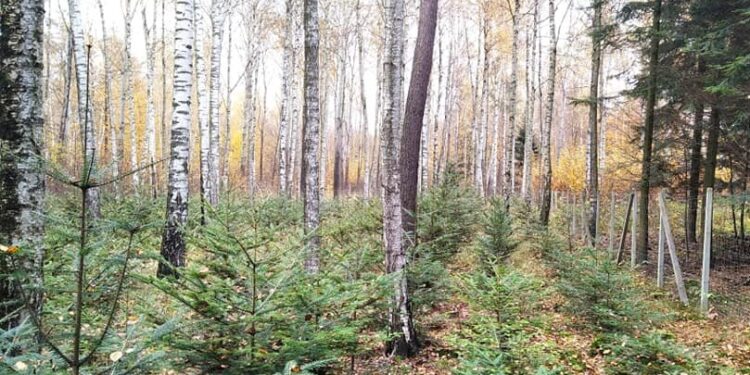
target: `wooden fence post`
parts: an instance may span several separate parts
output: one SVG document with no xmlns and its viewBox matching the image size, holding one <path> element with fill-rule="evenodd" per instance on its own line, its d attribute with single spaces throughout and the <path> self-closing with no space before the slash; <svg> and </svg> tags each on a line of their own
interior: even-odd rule
<svg viewBox="0 0 750 375">
<path fill-rule="evenodd" d="M 703 257 L 702 262 L 700 306 L 703 313 L 707 313 L 708 309 L 709 280 L 710 276 L 710 262 L 712 242 L 712 229 L 713 207 L 713 188 L 707 188 L 706 193 L 706 203 L 704 223 L 703 242 Z"/>
<path fill-rule="evenodd" d="M 622 263 L 626 237 L 631 216 L 633 205 L 635 201 L 634 198 L 634 193 L 630 193 L 627 208 L 625 220 L 623 227 L 617 254 L 616 260 L 617 264 Z"/>
<path fill-rule="evenodd" d="M 635 193 L 635 198 L 632 204 L 633 206 L 632 210 L 633 212 L 632 216 L 633 216 L 631 231 L 631 267 L 636 268 L 636 254 L 637 238 L 638 204 L 638 193 Z"/>
<path fill-rule="evenodd" d="M 679 297 L 682 303 L 686 305 L 688 304 L 688 298 L 686 292 L 682 273 L 676 251 L 676 249 L 669 220 L 669 216 L 665 202 L 664 191 L 659 194 L 659 205 L 661 214 L 661 220 L 670 254 L 670 258 L 673 266 L 674 275 Z"/>
</svg>

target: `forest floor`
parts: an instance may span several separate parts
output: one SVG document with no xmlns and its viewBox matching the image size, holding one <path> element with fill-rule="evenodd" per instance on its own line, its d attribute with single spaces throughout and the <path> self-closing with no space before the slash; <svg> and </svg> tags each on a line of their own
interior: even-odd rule
<svg viewBox="0 0 750 375">
<path fill-rule="evenodd" d="M 668 269 L 664 289 L 657 289 L 655 285 L 656 267 L 652 262 L 634 271 L 626 271 L 633 274 L 634 283 L 632 293 L 647 293 L 647 308 L 659 310 L 670 317 L 659 325 L 659 331 L 687 349 L 703 366 L 699 372 L 709 374 L 750 374 L 750 317 L 747 313 L 750 299 L 750 284 L 743 282 L 748 276 L 741 271 L 725 269 L 712 272 L 711 309 L 706 316 L 699 313 L 696 307 L 686 307 L 679 304 L 673 279 Z M 609 365 L 621 359 L 606 356 L 607 352 L 594 349 L 599 332 L 583 322 L 580 316 L 566 308 L 567 298 L 552 286 L 558 283 L 558 271 L 544 260 L 539 244 L 528 238 L 509 259 L 510 267 L 525 275 L 541 280 L 543 285 L 538 296 L 542 299 L 522 318 L 529 321 L 543 321 L 542 329 L 534 330 L 532 342 L 552 351 L 564 351 L 564 362 L 555 364 L 556 370 L 550 373 L 571 374 L 628 374 L 612 370 Z M 460 350 L 451 338 L 466 328 L 462 324 L 472 313 L 464 299 L 454 293 L 448 301 L 431 310 L 423 320 L 423 349 L 417 357 L 408 359 L 387 359 L 377 352 L 357 363 L 355 374 L 416 374 L 435 375 L 455 373 L 461 360 L 457 354 Z M 685 276 L 692 305 L 698 300 L 700 273 L 688 265 Z M 449 267 L 453 276 L 469 272 L 468 265 L 459 263 Z M 542 373 L 527 367 L 522 373 Z M 694 372 L 678 372 L 683 375 Z M 582 249 L 571 250 L 579 253 Z"/>
</svg>

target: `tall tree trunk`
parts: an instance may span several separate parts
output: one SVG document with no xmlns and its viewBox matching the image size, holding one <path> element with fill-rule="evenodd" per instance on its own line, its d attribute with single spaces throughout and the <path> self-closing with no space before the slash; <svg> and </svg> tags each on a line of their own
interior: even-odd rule
<svg viewBox="0 0 750 375">
<path fill-rule="evenodd" d="M 154 63 L 154 39 L 153 26 L 149 28 L 147 21 L 145 6 L 142 13 L 144 31 L 146 46 L 146 89 L 147 93 L 146 104 L 146 129 L 147 159 L 150 164 L 149 171 L 150 185 L 153 199 L 157 197 L 157 184 L 156 167 L 155 163 L 157 159 L 156 152 L 155 115 L 153 91 Z M 155 10 L 154 12 L 154 26 L 155 24 Z"/>
<path fill-rule="evenodd" d="M 193 0 L 176 0 L 175 7 L 176 17 L 174 51 L 173 109 L 171 132 L 171 153 L 169 167 L 166 219 L 161 248 L 161 254 L 167 262 L 160 262 L 157 273 L 158 276 L 177 275 L 175 268 L 185 266 L 185 242 L 183 230 L 188 218 L 188 164 L 190 142 L 192 75 L 193 22 L 194 6 Z"/>
<path fill-rule="evenodd" d="M 438 44 L 438 54 L 437 71 L 438 75 L 436 108 L 433 115 L 434 115 L 431 139 L 432 143 L 432 174 L 432 181 L 433 187 L 437 180 L 437 173 L 439 161 L 438 148 L 438 141 L 440 137 L 439 130 L 439 118 L 440 108 L 443 98 L 444 75 L 442 70 L 443 64 L 442 65 L 443 53 L 442 30 L 438 28 L 437 34 Z M 446 83 L 446 102 L 448 95 L 448 86 Z M 425 187 L 428 185 L 426 179 L 424 182 Z M 447 108 L 443 110 L 447 112 Z"/>
<path fill-rule="evenodd" d="M 132 172 L 131 179 L 133 191 L 137 194 L 140 184 L 140 174 L 137 170 L 138 166 L 138 138 L 136 132 L 135 109 L 133 91 L 133 80 L 131 54 L 132 42 L 131 38 L 132 32 L 132 21 L 134 17 L 134 10 L 132 9 L 130 0 L 126 0 L 125 27 L 125 32 L 123 64 L 123 81 L 121 101 L 121 130 L 124 135 L 124 122 L 127 115 L 130 141 L 130 169 Z"/>
<path fill-rule="evenodd" d="M 589 92 L 588 140 L 587 143 L 587 165 L 586 195 L 589 201 L 587 230 L 588 228 L 588 237 L 593 245 L 596 246 L 598 207 L 598 167 L 599 163 L 598 152 L 599 139 L 598 124 L 599 84 L 599 78 L 601 65 L 602 25 L 602 9 L 604 0 L 593 0 L 594 13 L 591 37 L 592 41 L 592 49 L 591 74 Z"/>
<path fill-rule="evenodd" d="M 14 280 L 12 274 L 16 272 L 6 256 L 0 256 L 0 315 L 11 319 L 0 324 L 3 329 L 14 327 L 20 322 L 18 318 L 10 316 L 19 308 L 23 306 L 16 282 L 24 283 L 31 291 L 27 301 L 37 314 L 41 313 L 43 300 L 44 227 L 44 210 L 45 178 L 41 164 L 44 124 L 42 94 L 44 0 L 5 0 L 0 21 L 0 110 L 0 243 L 22 247 L 21 265 L 28 274 L 27 280 Z"/>
<path fill-rule="evenodd" d="M 210 65 L 209 110 L 209 133 L 207 186 L 208 186 L 207 198 L 209 204 L 214 205 L 218 204 L 219 191 L 220 187 L 220 161 L 219 157 L 220 131 L 220 117 L 221 57 L 223 45 L 224 25 L 228 12 L 228 0 L 213 0 L 210 13 L 212 36 L 211 42 Z"/>
<path fill-rule="evenodd" d="M 257 49 L 258 45 L 256 41 L 258 27 L 257 22 L 256 10 L 257 2 L 253 2 L 255 6 L 251 7 L 249 20 L 246 21 L 247 43 L 246 42 L 248 64 L 245 68 L 245 87 L 243 139 L 244 146 L 243 149 L 244 167 L 247 173 L 247 184 L 248 192 L 250 197 L 254 197 L 256 188 L 255 159 L 256 99 L 256 94 L 259 62 L 259 58 Z"/>
<path fill-rule="evenodd" d="M 297 166 L 298 134 L 299 135 L 299 91 L 300 84 L 297 72 L 299 63 L 299 55 L 297 51 L 303 48 L 300 33 L 302 32 L 303 26 L 299 23 L 303 21 L 303 16 L 299 13 L 302 9 L 301 4 L 295 2 L 293 7 L 292 20 L 292 47 L 291 110 L 289 122 L 287 177 L 287 188 L 291 194 L 294 190 L 294 185 Z"/>
<path fill-rule="evenodd" d="M 721 119 L 721 112 L 717 105 L 713 105 L 711 110 L 710 119 L 710 126 L 708 131 L 708 135 L 706 149 L 706 156 L 704 168 L 704 178 L 703 183 L 704 191 L 709 188 L 715 188 L 717 161 L 718 147 L 720 135 Z M 701 217 L 705 219 L 705 200 L 702 200 Z"/>
<path fill-rule="evenodd" d="M 648 254 L 648 231 L 649 227 L 648 218 L 648 206 L 650 198 L 650 180 L 652 165 L 652 150 L 657 86 L 656 77 L 659 56 L 660 30 L 660 24 L 662 0 L 655 0 L 652 24 L 648 71 L 649 71 L 648 84 L 648 90 L 646 108 L 646 114 L 643 138 L 643 150 L 642 171 L 640 187 L 638 218 L 638 239 L 636 257 L 636 262 L 641 263 L 647 260 Z"/>
<path fill-rule="evenodd" d="M 405 215 L 403 219 L 403 228 L 407 236 L 413 236 L 416 242 L 415 230 L 416 226 L 418 181 L 420 154 L 420 142 L 423 135 L 425 107 L 429 93 L 429 84 L 431 75 L 437 17 L 438 0 L 421 0 L 420 7 L 420 15 L 409 88 L 405 110 L 403 136 L 400 153 L 401 202 Z M 476 161 L 481 164 L 481 157 Z"/>
<path fill-rule="evenodd" d="M 523 162 L 521 195 L 527 204 L 531 204 L 532 190 L 531 192 L 532 172 L 531 167 L 532 163 L 533 143 L 533 129 L 535 110 L 536 90 L 536 86 L 534 82 L 535 73 L 536 51 L 536 44 L 538 25 L 538 1 L 534 3 L 533 24 L 532 29 L 533 31 L 531 39 L 527 38 L 526 75 L 527 100 L 524 127 L 524 145 Z M 529 47 L 531 47 L 531 54 L 529 57 Z"/>
<path fill-rule="evenodd" d="M 415 353 L 418 344 L 411 314 L 406 272 L 407 260 L 402 238 L 403 224 L 401 193 L 401 179 L 399 166 L 401 139 L 401 123 L 403 84 L 403 52 L 405 7 L 404 0 L 386 0 L 385 28 L 386 42 L 384 66 L 385 86 L 386 92 L 381 137 L 381 152 L 383 176 L 383 229 L 386 272 L 394 275 L 393 282 L 394 292 L 390 307 L 389 317 L 391 338 L 386 346 L 386 352 L 393 355 L 407 356 Z M 417 122 L 419 130 L 421 123 Z"/>
<path fill-rule="evenodd" d="M 105 17 L 102 0 L 98 0 L 98 5 L 101 19 L 102 35 L 102 52 L 104 67 L 105 78 L 104 119 L 105 130 L 110 129 L 111 152 L 110 159 L 113 165 L 114 177 L 118 177 L 120 166 L 118 156 L 118 145 L 116 133 L 117 132 L 113 122 L 113 115 L 112 92 L 111 84 L 112 80 L 112 69 L 107 46 L 109 40 L 107 26 L 107 20 Z M 119 199 L 119 181 L 114 181 L 113 185 L 117 196 Z"/>
<path fill-rule="evenodd" d="M 338 90 L 336 94 L 336 107 L 334 141 L 335 145 L 334 154 L 333 187 L 334 198 L 340 198 L 344 187 L 345 172 L 343 159 L 344 149 L 344 121 L 346 89 L 346 56 L 339 57 L 339 66 L 336 81 L 338 84 Z"/>
<path fill-rule="evenodd" d="M 304 66 L 303 153 L 300 182 L 301 192 L 304 202 L 304 221 L 306 244 L 305 270 L 309 273 L 318 273 L 320 266 L 319 254 L 320 240 L 318 230 L 320 223 L 320 213 L 319 164 L 320 118 L 319 83 L 319 35 L 318 0 L 304 0 L 304 7 Z"/>
<path fill-rule="evenodd" d="M 197 87 L 197 94 L 194 100 L 197 102 L 200 143 L 200 185 L 201 221 L 205 222 L 205 203 L 210 201 L 211 192 L 213 187 L 210 183 L 210 176 L 209 174 L 211 169 L 210 148 L 211 141 L 209 101 L 205 94 L 207 90 L 206 66 L 204 57 L 206 48 L 205 37 L 204 33 L 205 27 L 205 20 L 203 11 L 197 8 L 194 16 L 195 24 L 194 32 L 195 56 L 195 79 Z"/>
<path fill-rule="evenodd" d="M 73 37 L 73 49 L 75 57 L 75 63 L 77 90 L 78 123 L 81 128 L 83 147 L 84 170 L 88 176 L 94 179 L 98 178 L 96 164 L 96 142 L 93 118 L 93 111 L 90 104 L 89 85 L 89 66 L 90 46 L 86 46 L 82 20 L 78 0 L 69 0 L 69 11 L 71 30 Z M 99 188 L 87 189 L 87 204 L 93 217 L 100 217 L 99 194 Z"/>
<path fill-rule="evenodd" d="M 167 156 L 167 127 L 166 122 L 167 104 L 166 65 L 166 41 L 165 43 L 166 33 L 165 23 L 166 18 L 165 9 L 167 0 L 161 0 L 161 39 L 160 43 L 161 47 L 161 114 L 160 118 L 161 134 L 161 156 L 164 160 Z"/>
<path fill-rule="evenodd" d="M 360 24 L 361 20 L 361 0 L 357 0 L 357 38 L 358 52 L 360 96 L 362 119 L 362 132 L 363 142 L 362 149 L 365 155 L 363 177 L 363 192 L 365 199 L 369 199 L 371 195 L 370 178 L 372 155 L 369 151 L 369 118 L 367 110 L 367 105 L 364 75 L 364 44 L 363 31 L 364 25 Z"/>
<path fill-rule="evenodd" d="M 221 183 L 222 187 L 225 191 L 229 190 L 229 170 L 230 150 L 231 128 L 231 122 L 232 108 L 231 97 L 232 85 L 230 81 L 231 77 L 232 53 L 233 48 L 232 41 L 232 35 L 233 37 L 231 16 L 230 14 L 228 27 L 229 33 L 228 37 L 227 60 L 226 87 L 225 106 L 225 128 L 222 148 Z"/>
<path fill-rule="evenodd" d="M 514 0 L 514 7 L 511 11 L 512 19 L 512 29 L 511 76 L 511 81 L 508 87 L 509 92 L 508 97 L 509 112 L 508 117 L 508 127 L 504 144 L 504 170 L 503 193 L 504 199 L 508 202 L 513 191 L 513 183 L 515 175 L 515 141 L 517 88 L 518 64 L 518 43 L 520 28 L 520 16 L 521 4 L 520 0 Z"/>
<path fill-rule="evenodd" d="M 293 47 L 294 9 L 294 0 L 286 0 L 286 18 L 285 35 L 282 72 L 283 76 L 282 81 L 282 100 L 280 112 L 280 119 L 278 139 L 279 159 L 278 157 L 279 189 L 281 194 L 285 196 L 289 196 L 288 177 L 287 179 L 288 167 L 288 147 L 287 140 L 290 118 L 290 102 L 293 88 L 292 81 L 294 73 L 293 68 Z"/>
<path fill-rule="evenodd" d="M 550 38 L 548 75 L 547 80 L 547 91 L 544 128 L 542 132 L 542 192 L 542 200 L 540 216 L 541 223 L 548 226 L 551 207 L 552 186 L 551 141 L 551 132 L 554 109 L 557 56 L 557 39 L 555 27 L 555 9 L 554 0 L 549 0 L 549 16 Z"/>
<path fill-rule="evenodd" d="M 488 83 L 490 60 L 489 55 L 490 51 L 489 38 L 489 14 L 487 10 L 483 9 L 484 18 L 482 31 L 483 33 L 483 48 L 484 52 L 483 56 L 482 81 L 480 109 L 480 114 L 477 122 L 478 126 L 477 133 L 477 143 L 475 149 L 474 182 L 474 186 L 481 196 L 485 196 L 484 181 L 484 166 L 486 143 L 487 126 L 488 98 L 489 90 Z"/>
<path fill-rule="evenodd" d="M 702 104 L 696 104 L 695 109 L 694 124 L 692 142 L 690 148 L 690 160 L 688 189 L 687 240 L 694 243 L 697 242 L 696 230 L 700 182 L 700 173 L 702 161 L 702 149 L 703 127 L 704 108 Z"/>
</svg>

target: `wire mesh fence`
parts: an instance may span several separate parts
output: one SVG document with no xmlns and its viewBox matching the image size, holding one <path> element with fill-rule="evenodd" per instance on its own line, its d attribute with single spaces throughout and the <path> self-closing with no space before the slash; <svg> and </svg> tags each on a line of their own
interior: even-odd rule
<svg viewBox="0 0 750 375">
<path fill-rule="evenodd" d="M 720 316 L 724 318 L 740 318 L 750 313 L 750 242 L 750 208 L 747 194 L 717 194 L 713 197 L 712 221 L 709 232 L 710 240 L 709 316 Z M 665 192 L 665 209 L 671 230 L 671 236 L 691 306 L 699 306 L 703 260 L 705 210 L 705 195 L 701 194 L 691 202 L 686 192 Z M 596 247 L 615 259 L 620 249 L 624 265 L 629 264 L 637 242 L 638 220 L 637 208 L 638 199 L 631 200 L 631 192 L 602 194 L 598 201 L 596 241 Z M 570 246 L 589 246 L 593 244 L 587 225 L 591 213 L 590 202 L 581 193 L 557 192 L 555 196 L 559 217 L 568 233 Z M 648 216 L 648 235 L 647 260 L 636 266 L 650 279 L 657 280 L 657 257 L 659 245 L 660 215 L 658 192 L 649 195 Z M 671 291 L 677 296 L 672 262 L 668 253 L 664 258 L 665 289 Z M 691 206 L 695 212 L 695 233 L 691 233 Z M 626 226 L 628 211 L 630 216 Z"/>
</svg>

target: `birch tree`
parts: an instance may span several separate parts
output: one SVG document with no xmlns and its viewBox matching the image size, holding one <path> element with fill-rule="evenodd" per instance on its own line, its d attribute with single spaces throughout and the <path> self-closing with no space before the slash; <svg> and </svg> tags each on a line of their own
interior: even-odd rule
<svg viewBox="0 0 750 375">
<path fill-rule="evenodd" d="M 411 355 L 416 351 L 418 344 L 411 313 L 406 271 L 406 254 L 403 245 L 402 229 L 401 180 L 399 165 L 400 153 L 403 74 L 404 23 L 405 11 L 404 0 L 386 0 L 385 28 L 386 42 L 384 65 L 385 93 L 384 111 L 381 135 L 381 152 L 383 176 L 383 229 L 386 272 L 394 275 L 393 283 L 394 293 L 389 312 L 390 330 L 393 338 L 386 344 L 386 352 L 393 355 Z"/>
<path fill-rule="evenodd" d="M 137 153 L 138 139 L 136 135 L 135 120 L 135 114 L 133 92 L 133 79 L 131 69 L 131 26 L 134 15 L 130 0 L 126 0 L 124 20 L 125 26 L 125 37 L 123 51 L 123 60 L 120 108 L 120 138 L 124 137 L 126 117 L 128 123 L 130 139 L 130 168 L 134 171 L 131 176 L 133 190 L 136 192 L 140 184 L 140 176 L 137 170 L 138 164 L 138 157 Z M 124 145 L 121 151 L 124 153 Z M 124 141 L 119 143 L 125 145 Z M 78 0 L 69 0 L 72 2 Z"/>
<path fill-rule="evenodd" d="M 7 0 L 3 2 L 0 20 L 0 89 L 0 145 L 0 243 L 18 246 L 23 249 L 22 266 L 28 274 L 31 293 L 28 301 L 37 314 L 41 313 L 43 298 L 43 288 L 42 269 L 45 257 L 43 216 L 44 212 L 45 178 L 42 170 L 41 159 L 43 147 L 43 126 L 42 78 L 43 60 L 42 51 L 44 8 L 43 0 Z M 10 275 L 15 271 L 7 261 L 8 257 L 0 257 L 0 316 L 8 317 L 21 306 L 19 293 Z M 19 322 L 15 317 L 0 324 L 3 329 L 15 326 Z"/>
<path fill-rule="evenodd" d="M 176 16 L 174 50 L 173 106 L 171 133 L 171 150 L 168 179 L 167 210 L 165 228 L 163 234 L 161 249 L 161 254 L 165 261 L 160 263 L 156 274 L 160 276 L 177 275 L 175 268 L 185 266 L 185 251 L 184 226 L 187 222 L 188 212 L 188 164 L 190 141 L 192 74 L 193 22 L 194 5 L 193 0 L 176 0 L 175 7 Z"/>
<path fill-rule="evenodd" d="M 508 87 L 508 122 L 504 144 L 504 166 L 503 193 L 504 199 L 508 202 L 510 197 L 513 192 L 513 181 L 515 173 L 515 144 L 517 85 L 518 57 L 518 42 L 520 30 L 520 19 L 521 0 L 514 0 L 514 6 L 510 9 L 512 21 L 511 73 L 510 85 Z"/>
<path fill-rule="evenodd" d="M 548 225 L 551 206 L 552 185 L 551 142 L 551 131 L 553 118 L 555 93 L 557 56 L 557 39 L 555 27 L 555 11 L 554 0 L 549 0 L 549 18 L 550 38 L 548 71 L 547 82 L 547 92 L 544 125 L 542 131 L 542 200 L 540 214 L 540 219 L 543 225 Z"/>
<path fill-rule="evenodd" d="M 278 140 L 279 155 L 278 160 L 279 188 L 282 195 L 289 196 L 288 178 L 287 176 L 288 170 L 288 143 L 287 138 L 290 119 L 290 102 L 293 88 L 291 81 L 294 73 L 293 68 L 293 30 L 294 0 L 286 0 L 286 20 L 282 70 L 282 100 L 279 117 L 280 116 Z"/>
<path fill-rule="evenodd" d="M 248 4 L 248 9 L 249 13 L 245 19 L 246 32 L 247 36 L 246 45 L 248 62 L 245 68 L 245 90 L 244 113 L 243 155 L 244 167 L 247 173 L 247 183 L 249 195 L 252 197 L 255 192 L 256 183 L 255 164 L 255 139 L 256 117 L 256 95 L 259 61 L 259 44 L 257 40 L 259 30 L 259 25 L 257 13 L 258 1 L 253 1 Z"/>
<path fill-rule="evenodd" d="M 210 179 L 209 173 L 210 169 L 210 147 L 211 141 L 209 100 L 204 94 L 207 90 L 206 65 L 205 60 L 206 46 L 204 34 L 205 30 L 205 15 L 202 9 L 196 6 L 194 17 L 195 26 L 194 30 L 195 48 L 195 70 L 197 90 L 198 94 L 195 99 L 197 103 L 200 140 L 200 178 L 201 206 L 202 214 L 204 211 L 203 205 L 210 200 L 212 193 L 213 185 L 209 183 Z"/>
<path fill-rule="evenodd" d="M 157 184 L 156 167 L 155 163 L 157 159 L 156 152 L 156 140 L 155 115 L 153 87 L 154 77 L 154 53 L 155 35 L 154 30 L 156 15 L 154 6 L 153 26 L 149 27 L 146 14 L 145 6 L 142 10 L 143 26 L 145 39 L 146 53 L 146 139 L 147 159 L 149 163 L 149 179 L 153 199 L 157 197 Z"/>
<path fill-rule="evenodd" d="M 78 0 L 69 0 L 69 13 L 75 61 L 77 92 L 78 123 L 82 131 L 83 157 L 88 176 L 96 176 L 96 165 L 95 161 L 96 149 L 96 141 L 93 123 L 93 112 L 90 105 L 89 88 L 89 54 L 85 39 L 83 25 Z M 100 213 L 99 198 L 99 188 L 87 189 L 87 204 L 93 216 L 98 217 Z"/>
<path fill-rule="evenodd" d="M 102 0 L 98 0 L 98 5 L 101 19 L 102 37 L 101 46 L 104 66 L 105 95 L 104 102 L 105 106 L 104 111 L 104 122 L 105 128 L 108 128 L 110 132 L 111 152 L 111 159 L 115 176 L 117 178 L 120 168 L 119 149 L 120 145 L 117 138 L 117 130 L 114 125 L 113 118 L 112 89 L 111 84 L 113 77 L 111 63 L 108 51 L 108 35 L 107 20 L 105 16 Z M 119 181 L 115 178 L 113 184 L 116 196 L 119 198 Z"/>
<path fill-rule="evenodd" d="M 319 256 L 320 237 L 317 232 L 320 224 L 320 204 L 319 173 L 320 111 L 319 86 L 319 35 L 318 0 L 304 0 L 304 47 L 304 70 L 303 139 L 303 151 L 300 184 L 304 205 L 304 227 L 306 242 L 305 270 L 309 273 L 318 273 L 320 265 Z"/>
<path fill-rule="evenodd" d="M 210 11 L 211 29 L 212 33 L 211 42 L 210 65 L 209 106 L 209 133 L 207 185 L 209 187 L 206 195 L 208 203 L 212 205 L 218 204 L 218 196 L 220 187 L 219 182 L 219 167 L 220 119 L 221 56 L 223 46 L 224 26 L 229 10 L 230 0 L 213 0 Z"/>
</svg>

